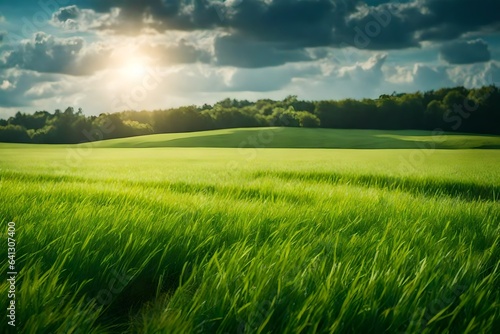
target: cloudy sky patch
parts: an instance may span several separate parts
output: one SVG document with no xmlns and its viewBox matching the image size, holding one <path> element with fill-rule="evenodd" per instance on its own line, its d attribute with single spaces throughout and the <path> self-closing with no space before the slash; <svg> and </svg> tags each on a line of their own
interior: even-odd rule
<svg viewBox="0 0 500 334">
<path fill-rule="evenodd" d="M 11 2 L 0 4 L 0 118 L 18 111 L 52 110 L 69 106 L 82 107 L 87 114 L 119 111 L 123 109 L 155 109 L 187 104 L 213 103 L 226 97 L 245 98 L 283 98 L 292 93 L 304 99 L 330 99 L 374 97 L 395 91 L 429 90 L 452 85 L 476 86 L 499 83 L 500 45 L 500 3 L 492 0 L 366 0 L 226 0 L 122 0 L 27 0 L 19 3 Z"/>
</svg>

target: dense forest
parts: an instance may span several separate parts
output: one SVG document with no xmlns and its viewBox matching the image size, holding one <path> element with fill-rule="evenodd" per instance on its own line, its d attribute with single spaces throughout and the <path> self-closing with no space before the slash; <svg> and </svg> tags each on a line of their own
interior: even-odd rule
<svg viewBox="0 0 500 334">
<path fill-rule="evenodd" d="M 0 142 L 38 143 L 75 143 L 158 133 L 185 132 L 227 128 L 280 126 L 367 129 L 414 129 L 496 134 L 500 134 L 500 89 L 495 86 L 486 86 L 478 89 L 467 89 L 463 87 L 445 88 L 434 91 L 383 95 L 376 99 L 352 100 L 304 101 L 298 100 L 296 96 L 289 96 L 281 101 L 265 99 L 254 102 L 243 100 L 226 99 L 213 105 L 191 106 L 151 111 L 125 111 L 117 113 L 104 113 L 97 116 L 85 116 L 82 111 L 69 107 L 63 111 L 57 110 L 53 113 L 45 111 L 37 111 L 33 114 L 18 113 L 6 120 L 0 119 Z"/>
</svg>

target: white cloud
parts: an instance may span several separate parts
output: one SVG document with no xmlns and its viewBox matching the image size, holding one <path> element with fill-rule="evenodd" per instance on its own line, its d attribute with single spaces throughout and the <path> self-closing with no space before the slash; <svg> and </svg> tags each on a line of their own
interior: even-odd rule
<svg viewBox="0 0 500 334">
<path fill-rule="evenodd" d="M 3 80 L 3 81 L 0 85 L 0 90 L 8 90 L 14 88 L 15 88 L 13 84 L 8 80 Z"/>
<path fill-rule="evenodd" d="M 486 85 L 500 85 L 500 62 L 496 61 L 491 61 L 484 64 L 479 64 L 459 66 L 451 67 L 448 71 L 448 75 L 455 85 L 459 85 L 467 87 L 476 87 Z"/>
<path fill-rule="evenodd" d="M 42 32 L 37 32 L 31 40 L 24 41 L 13 50 L 5 51 L 0 59 L 0 68 L 19 68 L 44 73 L 56 73 L 76 75 L 87 75 L 91 74 L 105 66 L 102 62 L 110 52 L 110 48 L 101 48 L 99 43 L 87 44 L 84 39 L 80 37 L 60 38 L 55 37 Z"/>
<path fill-rule="evenodd" d="M 308 88 L 317 91 L 312 95 L 316 98 L 347 98 L 345 97 L 360 98 L 377 95 L 381 85 L 385 80 L 384 73 L 382 69 L 387 57 L 387 54 L 375 54 L 363 62 L 357 62 L 353 65 L 339 65 L 333 64 L 323 76 L 318 76 L 314 81 L 313 88 Z M 304 94 L 310 95 L 307 89 L 304 89 Z M 301 81 L 301 84 L 307 85 L 307 82 Z"/>
<path fill-rule="evenodd" d="M 61 8 L 53 14 L 50 23 L 54 26 L 68 30 L 85 31 L 93 29 L 105 29 L 115 24 L 120 13 L 120 9 L 116 8 L 111 9 L 109 13 L 97 13 L 93 10 L 89 9 L 81 9 L 75 5 L 64 7 Z"/>
<path fill-rule="evenodd" d="M 67 93 L 67 84 L 63 81 L 59 81 L 55 82 L 42 82 L 35 84 L 29 89 L 25 92 L 24 96 L 30 99 L 37 99 L 47 97 L 51 97 L 56 96 Z"/>
<path fill-rule="evenodd" d="M 288 64 L 277 67 L 254 69 L 243 69 L 239 68 L 235 69 L 228 81 L 228 90 L 235 91 L 248 91 L 261 92 L 278 91 L 285 88 L 292 82 L 294 78 L 310 78 L 321 74 L 321 70 L 317 64 Z"/>
<path fill-rule="evenodd" d="M 0 87 L 0 105 L 3 108 L 15 107 L 32 106 L 37 102 L 33 97 L 29 97 L 25 94 L 33 87 L 42 84 L 54 82 L 61 79 L 57 78 L 57 76 L 49 74 L 42 74 L 30 71 L 26 71 L 17 69 L 7 69 L 9 70 L 0 71 L 0 77 L 4 78 Z M 40 95 L 39 97 L 54 97 L 48 92 L 45 96 Z"/>
<path fill-rule="evenodd" d="M 386 81 L 391 83 L 398 84 L 407 84 L 412 82 L 413 80 L 413 69 L 403 66 L 394 66 L 392 67 L 386 67 L 385 72 Z"/>
<path fill-rule="evenodd" d="M 420 89 L 424 87 L 425 91 L 426 90 L 436 89 L 453 85 L 453 83 L 450 79 L 447 71 L 448 67 L 444 66 L 429 66 L 422 64 L 414 64 L 412 75 L 413 79 L 413 85 Z"/>
</svg>

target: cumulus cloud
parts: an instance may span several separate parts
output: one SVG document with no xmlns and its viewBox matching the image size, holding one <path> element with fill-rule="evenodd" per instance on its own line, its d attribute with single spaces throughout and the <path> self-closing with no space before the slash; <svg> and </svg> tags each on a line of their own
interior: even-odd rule
<svg viewBox="0 0 500 334">
<path fill-rule="evenodd" d="M 16 49 L 4 52 L 3 56 L 0 60 L 0 68 L 17 68 L 35 71 L 45 73 L 56 73 L 76 75 L 90 75 L 103 66 L 102 61 L 105 54 L 110 52 L 110 50 L 102 49 L 93 49 L 85 48 L 86 44 L 84 39 L 79 37 L 63 38 L 56 38 L 47 34 L 40 32 L 34 35 L 33 39 L 21 43 Z"/>
<path fill-rule="evenodd" d="M 448 87 L 453 85 L 453 83 L 450 79 L 447 71 L 447 67 L 442 66 L 434 67 L 421 64 L 415 64 L 413 70 L 412 76 L 413 82 L 414 87 L 425 87 L 424 90 L 436 89 L 444 87 Z"/>
<path fill-rule="evenodd" d="M 0 76 L 4 78 L 0 84 L 0 106 L 5 108 L 14 107 L 31 106 L 34 102 L 33 98 L 28 96 L 27 92 L 39 85 L 51 85 L 60 81 L 55 75 L 49 74 L 42 74 L 34 72 L 29 72 L 15 69 L 6 70 L 0 71 Z M 41 92 L 38 96 L 40 98 L 45 98 L 54 97 L 54 93 L 47 90 L 45 92 Z"/>
<path fill-rule="evenodd" d="M 309 76 L 299 75 L 286 87 L 285 92 L 296 94 L 311 99 L 340 99 L 348 97 L 355 98 L 375 97 L 381 94 L 387 88 L 385 75 L 383 68 L 387 58 L 387 54 L 376 54 L 363 61 L 359 61 L 353 64 L 341 65 L 330 60 L 324 60 L 313 63 L 312 65 L 317 66 L 318 74 Z"/>
<path fill-rule="evenodd" d="M 497 61 L 491 61 L 487 63 L 478 63 L 470 65 L 452 66 L 448 71 L 450 78 L 454 84 L 467 87 L 477 87 L 487 85 L 500 85 L 500 63 Z"/>
<path fill-rule="evenodd" d="M 490 85 L 494 85 L 499 86 L 500 84 L 500 63 L 498 62 L 492 62 L 488 64 L 487 64 L 485 68 L 484 75 L 484 84 Z"/>
<path fill-rule="evenodd" d="M 287 86 L 286 90 L 307 98 L 320 99 L 330 98 L 334 99 L 351 98 L 363 98 L 368 97 L 375 98 L 382 94 L 386 94 L 394 91 L 399 92 L 425 91 L 447 87 L 461 86 L 474 87 L 500 83 L 500 64 L 493 61 L 481 64 L 453 66 L 449 65 L 407 64 L 400 66 L 394 66 L 390 57 L 384 54 L 379 54 L 371 57 L 367 60 L 351 65 L 343 66 L 336 64 L 325 66 L 322 74 L 315 77 L 295 80 L 291 86 Z"/>
<path fill-rule="evenodd" d="M 51 24 L 57 27 L 69 30 L 74 30 L 85 31 L 91 29 L 106 29 L 114 24 L 119 14 L 119 8 L 112 8 L 109 13 L 103 13 L 105 14 L 97 13 L 91 9 L 82 9 L 73 4 L 71 6 L 63 7 L 54 12 L 51 19 Z"/>
<path fill-rule="evenodd" d="M 0 90 L 8 90 L 14 88 L 13 84 L 8 80 L 3 80 L 3 81 L 0 85 Z"/>
<path fill-rule="evenodd" d="M 146 56 L 153 63 L 160 66 L 171 66 L 177 64 L 200 63 L 212 63 L 212 54 L 206 49 L 182 38 L 165 43 L 153 42 L 147 39 L 139 41 L 128 39 L 121 41 L 115 40 L 108 44 L 101 42 L 88 43 L 83 37 L 59 38 L 40 32 L 35 34 L 31 40 L 25 40 L 15 47 L 5 51 L 0 56 L 0 69 L 16 68 L 34 71 L 42 73 L 58 73 L 76 76 L 91 75 L 100 70 L 113 69 L 122 66 L 127 66 L 127 62 Z"/>
<path fill-rule="evenodd" d="M 395 90 L 399 92 L 424 91 L 446 87 L 464 86 L 470 88 L 493 84 L 498 85 L 500 82 L 500 64 L 496 61 L 492 61 L 485 63 L 480 63 L 460 65 L 439 65 L 435 66 L 424 64 L 416 64 L 412 66 L 399 66 L 394 68 L 390 67 L 385 69 L 386 79 L 382 85 L 386 93 Z"/>
<path fill-rule="evenodd" d="M 481 62 L 486 62 L 490 60 L 491 56 L 489 48 L 487 43 L 480 39 L 469 41 L 457 41 L 448 43 L 442 46 L 440 50 L 440 54 L 441 58 L 450 64 L 469 64 Z"/>
<path fill-rule="evenodd" d="M 267 69 L 252 69 L 240 68 L 235 70 L 227 81 L 227 90 L 232 91 L 246 91 L 263 92 L 276 91 L 284 88 L 291 83 L 296 78 L 310 78 L 321 74 L 321 69 L 314 65 L 288 64 L 287 65 L 279 66 Z"/>
<path fill-rule="evenodd" d="M 385 79 L 382 67 L 386 61 L 388 55 L 384 54 L 375 54 L 366 61 L 364 62 L 359 62 L 353 66 L 344 66 L 339 68 L 333 72 L 333 79 L 338 90 L 342 91 L 344 96 L 360 97 L 365 96 L 370 96 L 376 93 L 380 85 Z M 350 93 L 349 90 L 353 90 Z"/>
<path fill-rule="evenodd" d="M 365 62 L 356 64 L 355 66 L 349 67 L 350 66 L 341 68 L 340 72 L 344 75 L 353 76 L 359 78 L 361 74 L 365 75 L 368 74 L 370 79 L 375 79 L 382 76 L 382 67 L 385 62 L 387 58 L 387 54 L 376 54 L 371 57 Z M 369 79 L 365 77 L 359 79 Z"/>
</svg>

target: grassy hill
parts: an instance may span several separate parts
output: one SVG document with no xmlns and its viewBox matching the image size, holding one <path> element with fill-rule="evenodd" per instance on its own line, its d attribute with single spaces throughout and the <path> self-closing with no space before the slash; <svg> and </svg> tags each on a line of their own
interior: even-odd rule
<svg viewBox="0 0 500 334">
<path fill-rule="evenodd" d="M 84 146 L 91 145 L 95 148 L 191 147 L 242 148 L 329 148 L 352 149 L 416 149 L 426 148 L 449 149 L 470 149 L 474 148 L 491 149 L 500 149 L 500 136 L 453 133 L 436 134 L 431 131 L 401 130 L 400 131 L 378 130 L 328 129 L 294 128 L 275 128 L 249 128 L 229 129 L 183 133 L 161 134 L 123 138 L 80 144 Z M 40 148 L 44 146 L 55 147 L 66 147 L 72 145 L 47 145 L 17 144 L 0 143 L 0 148 L 26 148 L 35 147 Z"/>
<path fill-rule="evenodd" d="M 429 131 L 397 131 L 377 130 L 323 129 L 291 128 L 245 128 L 241 129 L 229 129 L 197 132 L 193 133 L 184 133 L 151 135 L 103 141 L 92 144 L 98 147 L 116 148 L 123 147 L 191 147 L 278 148 L 360 148 L 367 149 L 430 148 L 433 144 L 437 148 L 455 149 L 462 148 L 500 148 L 500 136 L 494 136 L 448 133 L 438 136 Z"/>
</svg>

